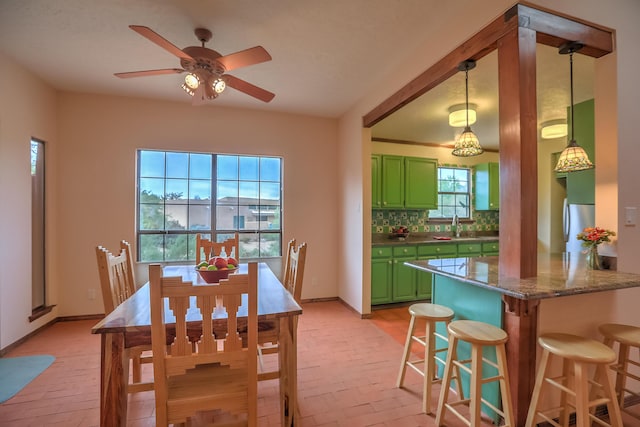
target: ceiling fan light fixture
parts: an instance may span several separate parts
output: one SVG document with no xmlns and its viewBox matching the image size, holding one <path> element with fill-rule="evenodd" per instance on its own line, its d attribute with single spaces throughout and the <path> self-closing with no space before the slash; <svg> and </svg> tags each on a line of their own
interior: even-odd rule
<svg viewBox="0 0 640 427">
<path fill-rule="evenodd" d="M 569 42 L 559 48 L 559 54 L 569 54 L 570 70 L 570 109 L 571 137 L 570 141 L 566 148 L 562 151 L 554 170 L 557 172 L 572 172 L 590 169 L 594 167 L 585 150 L 576 143 L 574 135 L 574 112 L 573 89 L 573 53 L 581 49 L 584 44 L 577 42 Z"/>
<path fill-rule="evenodd" d="M 468 110 L 466 104 L 459 104 L 449 107 L 449 125 L 452 127 L 467 127 L 467 115 L 468 117 L 468 125 L 471 125 L 475 123 L 477 119 L 476 108 L 477 110 L 477 105 L 469 103 L 468 106 Z"/>
<path fill-rule="evenodd" d="M 478 139 L 471 129 L 470 126 L 469 114 L 470 108 L 468 92 L 468 71 L 476 67 L 476 62 L 473 60 L 468 60 L 461 62 L 458 66 L 458 71 L 465 71 L 465 127 L 463 131 L 456 140 L 452 153 L 454 156 L 465 157 L 475 156 L 483 153 L 484 151 L 480 144 Z"/>
<path fill-rule="evenodd" d="M 210 82 L 211 87 L 216 94 L 220 94 L 221 93 L 225 90 L 226 86 L 226 84 L 225 80 L 221 77 L 216 77 Z"/>
<path fill-rule="evenodd" d="M 546 139 L 550 139 L 564 137 L 568 134 L 568 127 L 567 123 L 565 119 L 559 119 L 555 120 L 552 120 L 542 123 L 541 128 L 541 138 Z"/>
<path fill-rule="evenodd" d="M 180 86 L 185 92 L 191 96 L 194 96 L 195 91 L 200 85 L 200 79 L 197 74 L 193 73 L 188 73 L 184 79 L 184 83 Z"/>
</svg>

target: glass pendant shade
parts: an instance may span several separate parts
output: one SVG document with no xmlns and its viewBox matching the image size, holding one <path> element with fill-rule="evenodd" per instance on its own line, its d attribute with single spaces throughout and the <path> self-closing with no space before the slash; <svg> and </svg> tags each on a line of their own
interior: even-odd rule
<svg viewBox="0 0 640 427">
<path fill-rule="evenodd" d="M 566 148 L 562 152 L 554 170 L 557 172 L 572 172 L 590 169 L 594 167 L 593 163 L 589 159 L 587 154 L 584 149 L 577 144 L 575 140 L 572 140 Z"/>
<path fill-rule="evenodd" d="M 562 54 L 569 54 L 570 70 L 570 92 L 571 138 L 570 142 L 562 152 L 554 169 L 557 172 L 572 172 L 590 169 L 594 167 L 585 150 L 577 144 L 574 138 L 574 123 L 573 82 L 573 53 L 582 48 L 582 44 L 578 42 L 570 42 L 560 47 L 558 51 Z"/>
<path fill-rule="evenodd" d="M 483 153 L 483 150 L 476 135 L 473 132 L 470 127 L 468 85 L 468 71 L 474 68 L 476 64 L 474 60 L 467 60 L 459 64 L 458 70 L 465 72 L 465 103 L 464 107 L 465 115 L 465 127 L 463 131 L 459 136 L 455 142 L 454 148 L 451 155 L 462 157 L 466 157 L 475 156 Z"/>
<path fill-rule="evenodd" d="M 466 126 L 464 130 L 459 136 L 456 141 L 453 149 L 452 154 L 456 156 L 465 157 L 475 156 L 483 153 L 484 151 L 480 144 L 478 139 L 469 126 Z"/>
</svg>

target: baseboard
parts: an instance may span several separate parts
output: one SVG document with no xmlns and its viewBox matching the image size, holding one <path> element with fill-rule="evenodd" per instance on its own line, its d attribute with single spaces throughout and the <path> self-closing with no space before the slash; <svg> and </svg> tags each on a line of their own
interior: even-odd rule
<svg viewBox="0 0 640 427">
<path fill-rule="evenodd" d="M 340 299 L 337 297 L 328 297 L 324 298 L 320 298 L 302 299 L 300 302 L 304 304 L 307 303 L 324 302 L 337 301 Z"/>
<path fill-rule="evenodd" d="M 8 353 L 22 344 L 32 337 L 53 325 L 58 322 L 62 322 L 80 320 L 100 320 L 104 318 L 104 314 L 95 314 L 93 315 L 65 316 L 55 318 L 31 332 L 9 345 L 4 348 L 0 349 L 0 357 L 4 357 Z"/>
</svg>

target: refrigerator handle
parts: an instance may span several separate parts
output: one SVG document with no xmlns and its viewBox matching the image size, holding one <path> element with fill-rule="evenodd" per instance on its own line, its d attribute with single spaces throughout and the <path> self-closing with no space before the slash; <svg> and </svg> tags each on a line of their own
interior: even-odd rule
<svg viewBox="0 0 640 427">
<path fill-rule="evenodd" d="M 570 216 L 569 206 L 566 199 L 564 201 L 563 223 L 563 235 L 565 243 L 568 242 L 571 219 Z"/>
</svg>

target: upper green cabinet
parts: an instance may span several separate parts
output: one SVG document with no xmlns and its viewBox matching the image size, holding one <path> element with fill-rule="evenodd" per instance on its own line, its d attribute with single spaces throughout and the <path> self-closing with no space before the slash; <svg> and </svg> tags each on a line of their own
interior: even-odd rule
<svg viewBox="0 0 640 427">
<path fill-rule="evenodd" d="M 371 166 L 372 188 L 372 208 L 380 208 L 382 203 L 381 192 L 381 155 L 371 155 Z"/>
<path fill-rule="evenodd" d="M 382 208 L 404 208 L 404 157 L 398 156 L 382 155 L 382 162 L 381 190 L 382 198 Z"/>
<path fill-rule="evenodd" d="M 413 209 L 436 209 L 438 198 L 437 175 L 437 160 L 433 159 L 410 157 L 405 157 L 405 207 Z"/>
<path fill-rule="evenodd" d="M 424 158 L 389 155 L 372 155 L 371 159 L 372 165 L 372 208 L 380 208 L 433 209 L 437 208 L 437 160 Z"/>
<path fill-rule="evenodd" d="M 575 119 L 574 130 L 574 138 L 579 145 L 584 148 L 591 161 L 595 164 L 595 125 L 594 100 L 592 99 L 574 105 L 574 115 Z M 566 180 L 567 202 L 571 204 L 595 204 L 595 173 L 594 169 L 566 173 Z M 570 122 L 571 118 L 569 113 L 568 122 L 570 127 Z"/>
<path fill-rule="evenodd" d="M 500 182 L 499 163 L 492 162 L 479 164 L 475 166 L 475 185 L 474 189 L 475 199 L 475 206 L 476 210 L 499 210 L 500 204 Z"/>
</svg>

